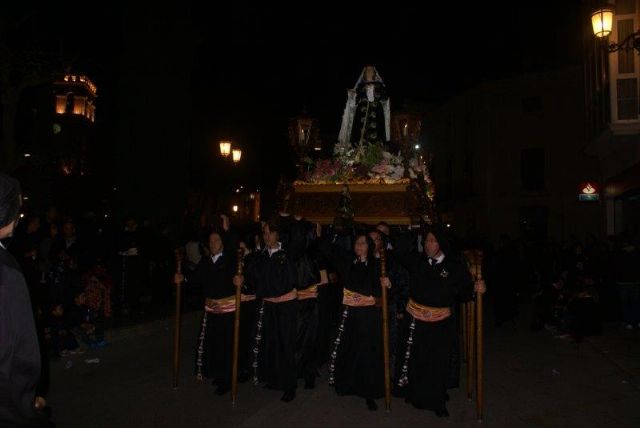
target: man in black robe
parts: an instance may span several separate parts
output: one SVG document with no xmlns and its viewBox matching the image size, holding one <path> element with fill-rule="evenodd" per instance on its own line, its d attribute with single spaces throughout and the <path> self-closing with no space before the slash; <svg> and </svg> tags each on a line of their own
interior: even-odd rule
<svg viewBox="0 0 640 428">
<path fill-rule="evenodd" d="M 318 240 L 319 250 L 335 267 L 344 285 L 340 325 L 333 345 L 329 365 L 329 384 L 334 386 L 338 395 L 355 395 L 364 398 L 368 409 L 372 411 L 378 410 L 375 400 L 384 396 L 384 365 L 382 331 L 381 286 L 390 287 L 390 279 L 381 277 L 381 266 L 380 259 L 375 257 L 375 243 L 367 236 L 361 233 L 356 235 L 353 250 L 346 250 L 325 240 Z"/>
<path fill-rule="evenodd" d="M 410 274 L 410 297 L 401 341 L 398 347 L 396 384 L 401 394 L 416 408 L 433 410 L 438 417 L 445 417 L 449 415 L 445 405 L 447 397 L 446 391 L 451 368 L 451 354 L 458 337 L 452 307 L 458 303 L 471 300 L 474 292 L 485 292 L 484 280 L 473 283 L 468 269 L 462 258 L 454 254 L 448 246 L 444 230 L 440 227 L 435 226 L 428 229 L 425 237 L 424 254 L 417 253 L 415 246 L 416 240 L 414 236 L 410 235 L 397 239 L 394 246 L 397 261 L 405 266 Z"/>
<path fill-rule="evenodd" d="M 298 377 L 304 379 L 306 389 L 313 389 L 315 385 L 315 380 L 318 375 L 318 368 L 321 363 L 319 337 L 319 320 L 318 291 L 321 281 L 317 258 L 313 246 L 313 239 L 315 232 L 313 225 L 300 217 L 295 217 L 290 226 L 290 242 L 288 247 L 296 272 L 297 297 L 299 309 L 297 327 L 296 352 L 296 361 L 298 373 Z"/>
<path fill-rule="evenodd" d="M 189 281 L 197 287 L 202 289 L 205 306 L 196 359 L 196 371 L 199 378 L 213 378 L 213 384 L 217 385 L 216 394 L 221 396 L 230 390 L 235 309 L 235 288 L 232 281 L 237 269 L 237 258 L 235 252 L 224 233 L 213 231 L 208 235 L 208 245 L 209 253 L 205 255 L 197 266 Z"/>
<path fill-rule="evenodd" d="M 44 400 L 40 397 L 36 400 L 35 394 L 41 369 L 41 358 L 28 288 L 24 277 L 15 259 L 6 250 L 0 241 L 0 426 L 34 427 L 46 425 L 45 419 L 39 411 L 44 405 Z M 13 234 L 19 214 L 21 197 L 19 184 L 15 179 L 0 173 L 0 240 L 7 238 Z"/>
<path fill-rule="evenodd" d="M 297 384 L 297 373 L 295 355 L 298 309 L 295 267 L 288 250 L 284 249 L 281 240 L 281 232 L 284 228 L 280 222 L 272 221 L 264 225 L 263 233 L 265 248 L 253 257 L 246 269 L 246 280 L 256 291 L 257 298 L 262 300 L 257 319 L 253 366 L 255 383 L 264 382 L 267 388 L 284 391 L 281 401 L 288 402 L 294 400 Z M 236 276 L 233 281 L 236 286 L 244 284 L 245 276 Z"/>
</svg>

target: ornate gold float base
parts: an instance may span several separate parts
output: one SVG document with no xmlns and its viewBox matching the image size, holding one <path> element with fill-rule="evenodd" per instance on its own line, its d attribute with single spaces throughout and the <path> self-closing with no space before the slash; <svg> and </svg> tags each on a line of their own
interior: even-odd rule
<svg viewBox="0 0 640 428">
<path fill-rule="evenodd" d="M 409 184 L 348 184 L 354 215 L 353 220 L 360 223 L 373 224 L 383 221 L 393 225 L 410 225 L 420 221 L 420 210 L 419 201 L 411 190 Z M 337 210 L 344 186 L 343 184 L 294 184 L 290 199 L 294 214 L 301 215 L 310 221 L 322 224 L 331 224 L 338 215 Z"/>
</svg>

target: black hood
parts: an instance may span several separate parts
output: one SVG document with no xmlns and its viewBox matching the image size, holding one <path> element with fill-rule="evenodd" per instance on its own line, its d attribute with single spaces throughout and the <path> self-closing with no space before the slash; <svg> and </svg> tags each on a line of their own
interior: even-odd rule
<svg viewBox="0 0 640 428">
<path fill-rule="evenodd" d="M 450 252 L 451 247 L 450 242 L 447 231 L 443 226 L 438 224 L 428 226 L 425 230 L 424 237 L 426 242 L 426 236 L 430 233 L 432 233 L 438 242 L 441 251 L 446 254 Z"/>
</svg>

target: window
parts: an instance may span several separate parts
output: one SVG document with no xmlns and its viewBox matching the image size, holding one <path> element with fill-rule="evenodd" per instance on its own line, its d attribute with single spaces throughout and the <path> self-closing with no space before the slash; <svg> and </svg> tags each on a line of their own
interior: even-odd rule
<svg viewBox="0 0 640 428">
<path fill-rule="evenodd" d="M 618 112 L 617 117 L 618 120 L 638 120 L 638 97 L 637 78 L 626 78 L 624 79 L 617 79 L 616 85 L 617 95 L 617 108 Z"/>
<path fill-rule="evenodd" d="M 521 181 L 522 189 L 526 191 L 543 190 L 545 185 L 545 158 L 544 149 L 540 148 L 532 148 L 522 150 L 521 155 Z"/>
<path fill-rule="evenodd" d="M 67 96 L 65 95 L 57 95 L 56 98 L 56 113 L 59 114 L 63 114 L 66 112 Z"/>
<path fill-rule="evenodd" d="M 80 115 L 84 115 L 85 113 L 85 108 L 86 102 L 85 97 L 74 97 L 73 112 L 73 114 Z"/>
<path fill-rule="evenodd" d="M 637 62 L 637 55 L 634 49 L 628 50 L 618 50 L 611 58 L 610 65 L 611 117 L 611 122 L 638 122 L 640 110 L 639 103 L 638 84 L 639 72 Z M 638 0 L 617 0 L 615 4 L 616 9 L 613 39 L 620 42 L 632 35 L 638 30 L 638 20 L 636 13 Z M 617 124 L 623 127 L 628 125 Z"/>
<path fill-rule="evenodd" d="M 622 50 L 618 51 L 618 73 L 622 74 L 625 73 L 634 73 L 634 64 L 636 52 L 633 48 L 630 50 Z M 634 32 L 633 19 L 620 19 L 618 22 L 618 40 L 622 41 L 628 36 Z"/>
</svg>

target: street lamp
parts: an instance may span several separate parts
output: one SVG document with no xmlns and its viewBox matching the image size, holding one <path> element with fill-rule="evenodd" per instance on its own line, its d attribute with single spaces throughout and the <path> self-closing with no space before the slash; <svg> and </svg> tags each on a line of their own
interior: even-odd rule
<svg viewBox="0 0 640 428">
<path fill-rule="evenodd" d="M 593 32 L 596 37 L 601 39 L 605 39 L 611 34 L 613 25 L 614 15 L 613 9 L 611 5 L 606 4 L 595 9 L 591 16 L 591 20 Z M 628 35 L 621 42 L 610 42 L 607 46 L 608 52 L 614 52 L 622 50 L 627 51 L 634 49 L 640 54 L 640 31 L 637 31 Z"/>
<path fill-rule="evenodd" d="M 609 5 L 605 5 L 598 8 L 592 13 L 591 18 L 592 26 L 595 37 L 601 38 L 608 37 L 612 31 L 613 17 L 613 9 Z"/>
<path fill-rule="evenodd" d="M 242 155 L 242 151 L 239 149 L 233 149 L 232 152 L 232 156 L 233 162 L 237 164 L 238 163 L 240 162 Z"/>
<path fill-rule="evenodd" d="M 220 141 L 219 146 L 220 152 L 223 157 L 228 157 L 231 153 L 231 141 Z"/>
</svg>

